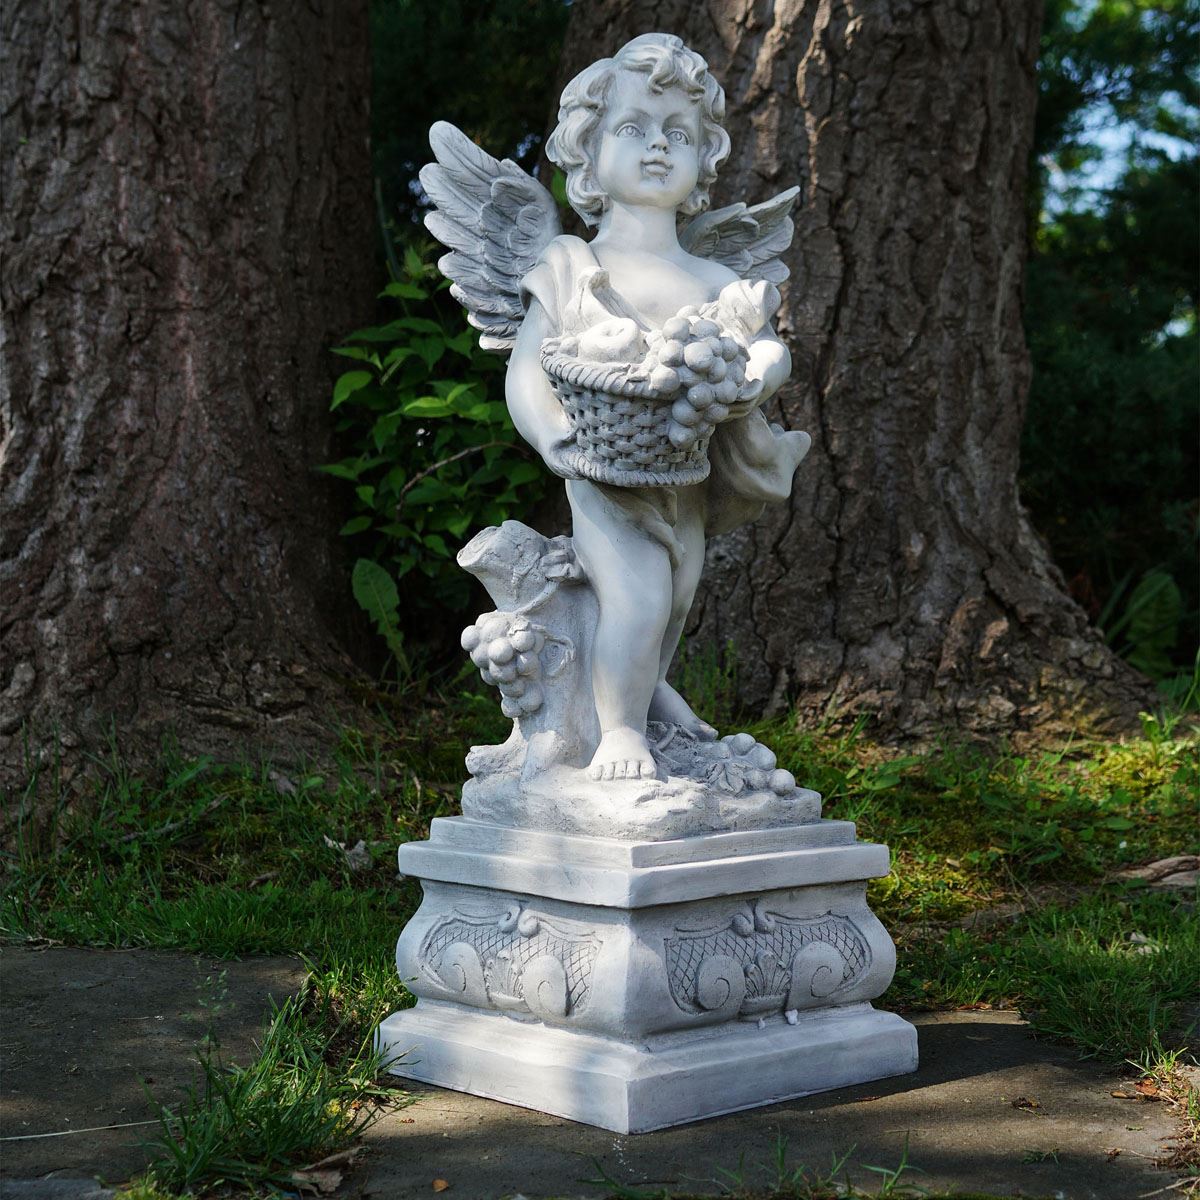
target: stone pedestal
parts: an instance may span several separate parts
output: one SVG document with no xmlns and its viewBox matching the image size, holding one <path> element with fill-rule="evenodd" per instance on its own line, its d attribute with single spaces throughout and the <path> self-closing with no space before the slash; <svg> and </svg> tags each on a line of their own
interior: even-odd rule
<svg viewBox="0 0 1200 1200">
<path fill-rule="evenodd" d="M 866 880 L 888 873 L 887 847 L 856 842 L 853 823 L 835 821 L 694 836 L 667 841 L 627 841 L 531 831 L 460 818 L 434 820 L 429 841 L 402 846 L 400 872 L 422 879 L 425 899 L 397 943 L 397 970 L 419 1003 L 384 1020 L 377 1037 L 396 1074 L 561 1115 L 623 1133 L 645 1131 L 915 1070 L 917 1063 L 916 1031 L 900 1017 L 870 1007 L 893 978 L 893 942 L 866 905 Z"/>
</svg>

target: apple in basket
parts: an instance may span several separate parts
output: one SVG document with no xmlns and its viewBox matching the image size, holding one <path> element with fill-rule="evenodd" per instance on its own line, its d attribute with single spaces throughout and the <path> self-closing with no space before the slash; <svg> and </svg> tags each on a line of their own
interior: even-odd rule
<svg viewBox="0 0 1200 1200">
<path fill-rule="evenodd" d="M 607 363 L 639 363 L 645 354 L 646 344 L 642 332 L 634 320 L 627 318 L 613 318 L 593 326 L 579 334 L 578 356 L 585 360 Z"/>
</svg>

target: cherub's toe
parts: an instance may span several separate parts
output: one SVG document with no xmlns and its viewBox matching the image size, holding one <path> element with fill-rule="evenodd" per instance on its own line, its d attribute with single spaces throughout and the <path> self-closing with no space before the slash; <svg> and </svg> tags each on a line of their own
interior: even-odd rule
<svg viewBox="0 0 1200 1200">
<path fill-rule="evenodd" d="M 704 722 L 700 722 L 696 728 L 697 735 L 701 740 L 710 741 L 714 740 L 718 737 L 718 732 L 716 728 Z"/>
<path fill-rule="evenodd" d="M 588 771 L 589 776 L 594 780 L 600 780 L 603 776 L 603 765 L 594 763 L 589 766 Z"/>
<path fill-rule="evenodd" d="M 607 780 L 611 780 L 615 778 L 615 774 L 616 764 L 613 762 L 608 762 L 603 765 L 603 779 Z"/>
</svg>

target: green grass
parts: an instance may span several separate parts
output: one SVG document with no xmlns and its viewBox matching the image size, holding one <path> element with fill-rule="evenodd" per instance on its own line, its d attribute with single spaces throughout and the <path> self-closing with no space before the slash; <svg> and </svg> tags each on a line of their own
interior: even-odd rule
<svg viewBox="0 0 1200 1200">
<path fill-rule="evenodd" d="M 1196 998 L 1196 965 L 1200 960 L 1200 925 L 1175 897 L 1117 889 L 1086 895 L 1073 904 L 1039 907 L 981 934 L 955 928 L 901 935 L 898 951 L 898 972 L 889 999 L 914 1007 L 1009 1006 L 1020 1008 L 1037 1033 L 1072 1044 L 1082 1055 L 1118 1065 L 1128 1059 L 1144 1059 L 1173 1031 L 1191 1037 L 1176 1026 L 1188 1002 Z M 1134 932 L 1149 939 L 1145 944 L 1129 941 Z"/>
<path fill-rule="evenodd" d="M 0 936 L 13 941 L 44 939 L 77 945 L 161 947 L 226 957 L 263 953 L 301 953 L 311 966 L 304 990 L 271 1019 L 257 1061 L 236 1069 L 202 1046 L 197 1089 L 164 1119 L 156 1166 L 141 1186 L 177 1194 L 227 1181 L 243 1188 L 278 1186 L 291 1172 L 352 1142 L 378 1104 L 369 1037 L 381 1016 L 410 1002 L 391 963 L 395 938 L 420 898 L 416 883 L 396 880 L 395 845 L 425 835 L 432 817 L 453 813 L 465 747 L 506 734 L 489 701 L 469 699 L 427 709 L 370 746 L 348 735 L 331 769 L 278 772 L 263 764 L 226 767 L 166 750 L 153 776 L 130 773 L 115 750 L 94 764 L 84 785 L 41 774 L 3 808 L 17 816 L 6 831 Z M 1178 1020 L 1193 992 L 1200 936 L 1193 903 L 1113 880 L 1119 868 L 1194 849 L 1200 776 L 1200 739 L 1150 721 L 1144 738 L 1124 744 L 1082 744 L 1055 754 L 989 753 L 951 743 L 902 757 L 873 745 L 857 730 L 839 734 L 797 731 L 785 720 L 751 726 L 798 778 L 824 793 L 826 816 L 857 821 L 860 835 L 892 846 L 894 873 L 870 885 L 870 902 L 898 941 L 899 969 L 886 1001 L 891 1007 L 1019 1006 L 1037 1033 L 1109 1062 L 1162 1062 L 1185 1043 Z M 827 1177 L 794 1173 L 761 1195 L 819 1196 Z M 362 840 L 371 857 L 356 868 L 343 850 Z M 964 927 L 970 914 L 999 907 L 997 920 Z"/>
<path fill-rule="evenodd" d="M 201 1081 L 175 1109 L 160 1107 L 161 1133 L 151 1145 L 156 1157 L 146 1179 L 171 1194 L 226 1186 L 251 1190 L 264 1186 L 296 1186 L 295 1167 L 302 1162 L 314 1163 L 346 1147 L 377 1118 L 381 1110 L 367 1101 L 386 1094 L 374 1083 L 383 1066 L 358 1029 L 345 1044 L 345 1018 L 338 1018 L 331 1052 L 327 1025 L 307 1011 L 308 997 L 302 995 L 277 1009 L 264 1032 L 258 1057 L 248 1066 L 224 1065 L 215 1047 L 200 1051 Z"/>
</svg>

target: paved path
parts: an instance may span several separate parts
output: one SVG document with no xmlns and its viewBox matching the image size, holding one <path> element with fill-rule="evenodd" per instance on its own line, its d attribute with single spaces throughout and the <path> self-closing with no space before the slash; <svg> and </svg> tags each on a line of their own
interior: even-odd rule
<svg viewBox="0 0 1200 1200">
<path fill-rule="evenodd" d="M 435 1177 L 451 1183 L 455 1195 L 490 1199 L 518 1191 L 529 1197 L 605 1195 L 605 1189 L 580 1183 L 598 1175 L 590 1160 L 597 1159 L 610 1179 L 626 1185 L 670 1186 L 717 1194 L 744 1154 L 744 1181 L 764 1185 L 775 1179 L 772 1163 L 778 1138 L 785 1139 L 789 1166 L 827 1167 L 833 1155 L 852 1150 L 850 1178 L 864 1187 L 881 1179 L 862 1164 L 894 1168 L 909 1145 L 909 1162 L 923 1169 L 906 1174 L 903 1181 L 932 1191 L 959 1190 L 1000 1195 L 1132 1200 L 1173 1182 L 1152 1165 L 1173 1128 L 1161 1104 L 1112 1098 L 1123 1082 L 1120 1075 L 1080 1061 L 1063 1049 L 1035 1040 L 1016 1014 L 1005 1012 L 917 1014 L 922 1064 L 916 1075 L 850 1088 L 649 1135 L 620 1136 L 490 1101 L 422 1086 L 418 1103 L 383 1120 L 365 1138 L 372 1151 L 363 1179 L 363 1192 L 394 1200 L 429 1195 Z"/>
<path fill-rule="evenodd" d="M 152 951 L 110 951 L 54 947 L 40 951 L 8 947 L 0 952 L 0 1136 L 26 1139 L 0 1143 L 0 1200 L 6 1200 L 5 1180 L 96 1175 L 113 1181 L 126 1179 L 146 1165 L 140 1143 L 157 1132 L 156 1124 L 136 1124 L 128 1128 L 32 1139 L 27 1135 L 147 1121 L 156 1115 L 142 1082 L 163 1102 L 175 1102 L 194 1077 L 196 1046 L 210 1028 L 216 1029 L 227 1058 L 246 1062 L 273 999 L 280 1001 L 295 990 L 305 975 L 298 961 L 288 958 L 260 958 L 228 964 L 209 957 Z"/>
<path fill-rule="evenodd" d="M 1033 1037 L 1013 1013 L 918 1014 L 922 1066 L 912 1077 L 870 1084 L 653 1134 L 619 1136 L 495 1102 L 414 1085 L 415 1103 L 388 1115 L 366 1135 L 369 1157 L 350 1179 L 344 1195 L 394 1200 L 435 1195 L 434 1179 L 448 1181 L 447 1200 L 495 1200 L 505 1195 L 603 1197 L 609 1189 L 583 1182 L 598 1177 L 592 1158 L 617 1183 L 688 1187 L 716 1194 L 743 1157 L 745 1183 L 767 1183 L 777 1138 L 786 1139 L 788 1164 L 823 1167 L 852 1146 L 853 1180 L 879 1183 L 863 1164 L 894 1168 L 908 1143 L 913 1172 L 904 1179 L 928 1190 L 958 1189 L 1004 1196 L 1060 1196 L 1068 1200 L 1131 1200 L 1167 1187 L 1174 1179 L 1153 1167 L 1174 1127 L 1163 1104 L 1114 1099 L 1122 1078 Z M 170 1100 L 190 1078 L 192 1054 L 213 1013 L 222 1043 L 233 1057 L 247 1053 L 270 1003 L 296 986 L 303 973 L 292 959 L 256 959 L 234 964 L 169 953 L 6 949 L 0 952 L 3 992 L 0 1002 L 0 1137 L 144 1120 L 151 1114 L 138 1078 L 152 1077 L 155 1094 Z M 0 1198 L 19 1193 L 11 1181 L 41 1177 L 125 1179 L 144 1163 L 137 1144 L 154 1126 L 8 1142 L 0 1147 Z M 226 971 L 224 1001 L 217 979 Z"/>
</svg>

